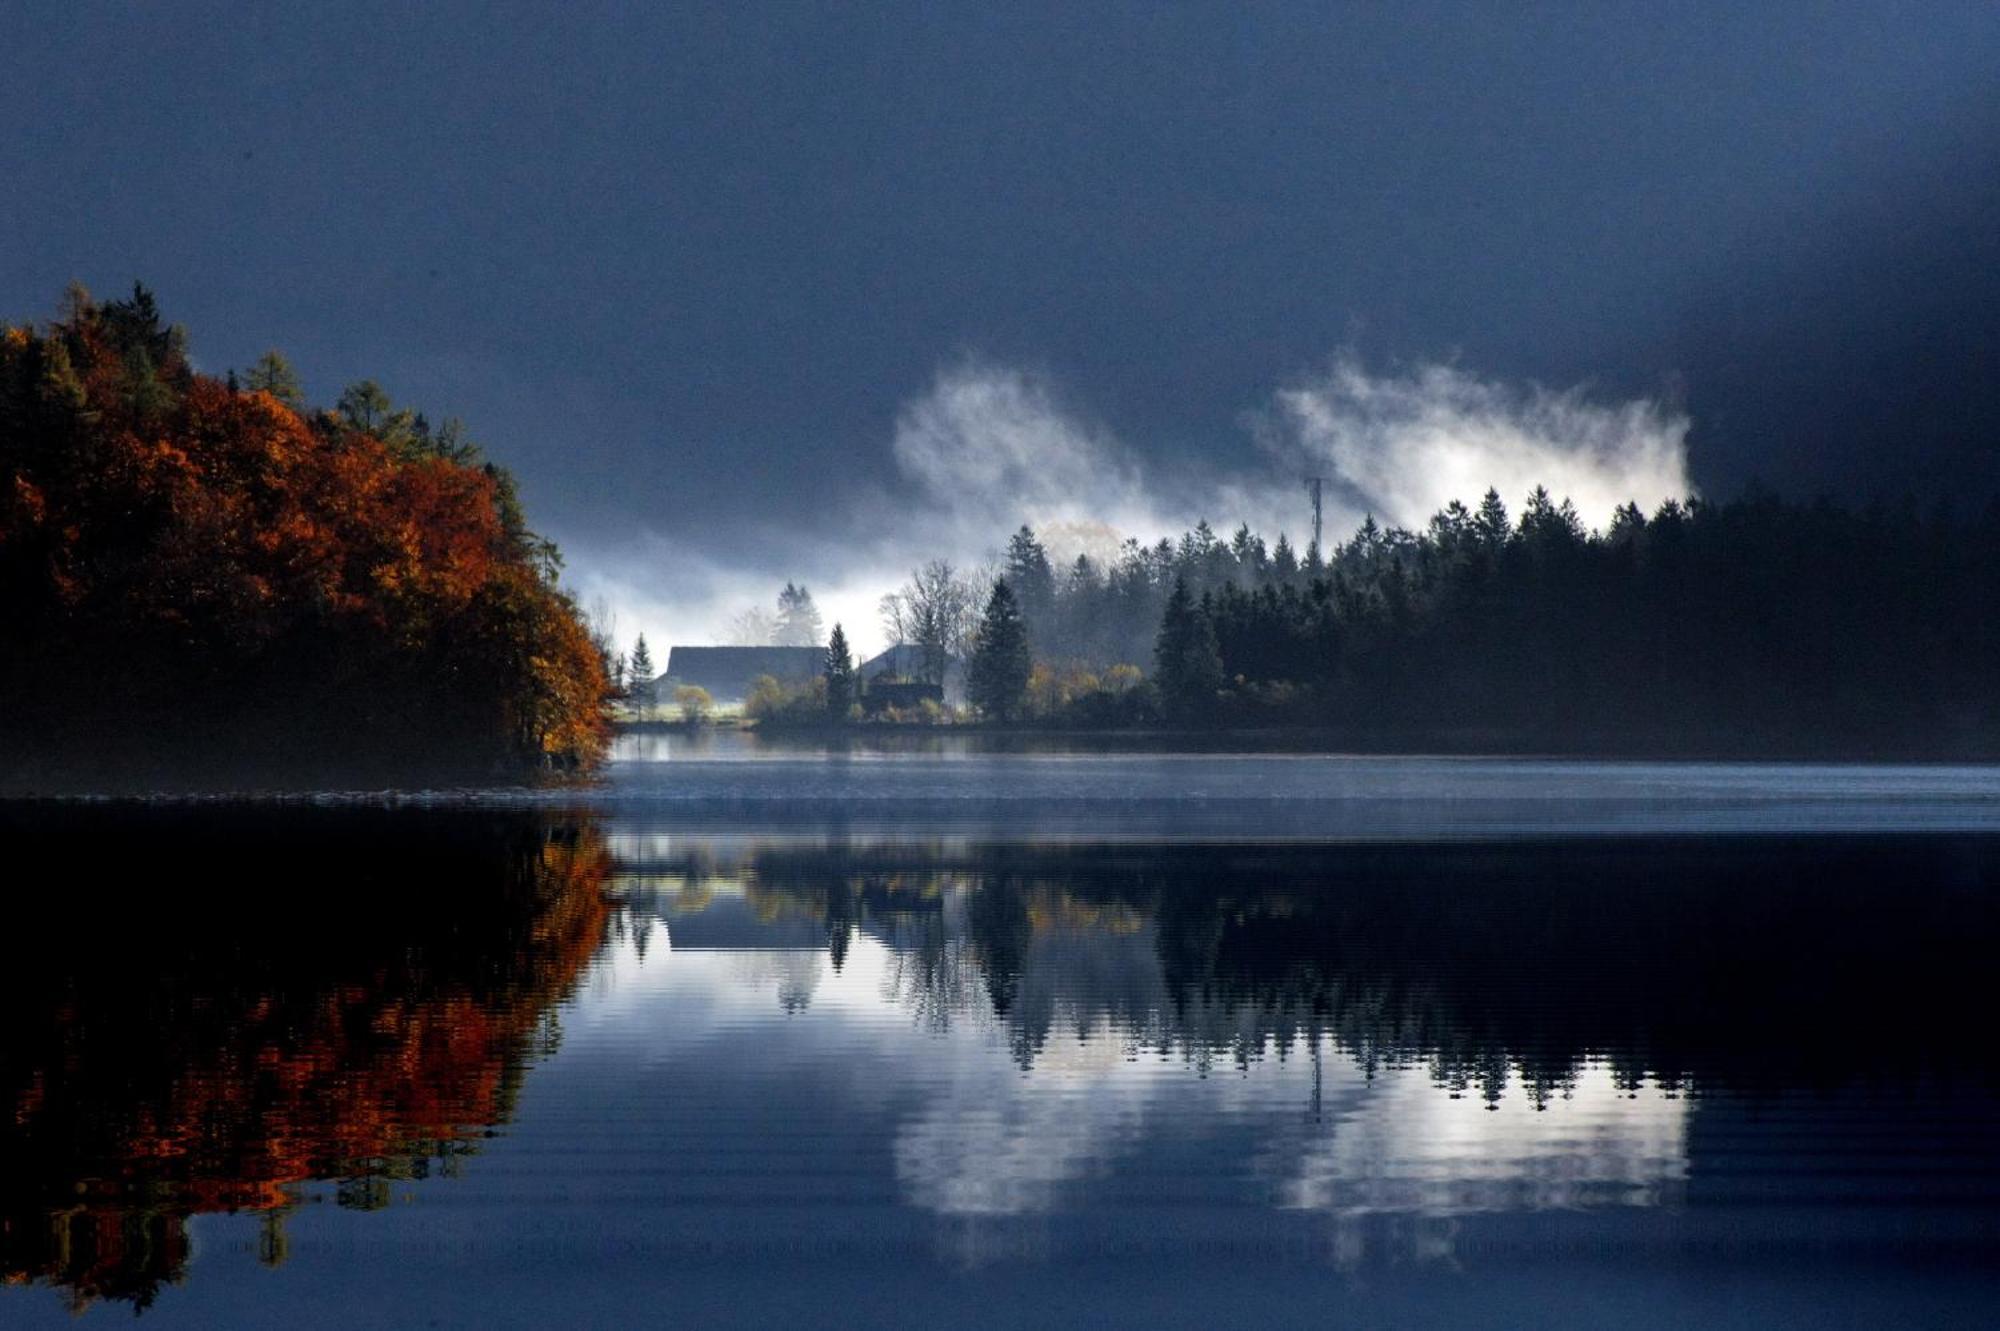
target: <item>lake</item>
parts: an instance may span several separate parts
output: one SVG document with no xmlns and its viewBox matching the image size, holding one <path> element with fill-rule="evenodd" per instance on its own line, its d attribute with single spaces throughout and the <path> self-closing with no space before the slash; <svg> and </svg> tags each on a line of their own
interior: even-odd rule
<svg viewBox="0 0 2000 1331">
<path fill-rule="evenodd" d="M 2000 1288 L 2000 1064 L 1990 980 L 2000 948 L 2000 770 L 1985 767 L 1599 763 L 1132 751 L 942 740 L 838 749 L 766 747 L 723 735 L 627 737 L 601 788 L 0 805 L 15 870 L 0 1027 L 0 1325 L 317 1325 L 916 1324 L 1462 1324 L 1989 1325 Z"/>
</svg>

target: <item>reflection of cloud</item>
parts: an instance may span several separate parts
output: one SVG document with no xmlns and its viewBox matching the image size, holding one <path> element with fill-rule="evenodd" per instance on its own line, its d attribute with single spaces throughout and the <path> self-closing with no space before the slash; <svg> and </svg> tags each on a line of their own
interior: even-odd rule
<svg viewBox="0 0 2000 1331">
<path fill-rule="evenodd" d="M 1440 1090 L 1423 1068 L 1378 1072 L 1372 1085 L 1351 1058 L 1337 1054 L 1325 1059 L 1329 1083 L 1323 1126 L 1273 1142 L 1260 1154 L 1259 1171 L 1274 1178 L 1274 1193 L 1281 1206 L 1346 1214 L 1390 1212 L 1443 1216 L 1482 1211 L 1572 1208 L 1590 1205 L 1653 1205 L 1686 1176 L 1687 1101 L 1648 1090 L 1631 1099 L 1602 1064 L 1584 1068 L 1567 1095 L 1544 1109 L 1536 1109 L 1519 1078 L 1511 1075 L 1500 1099 L 1492 1104 L 1471 1093 L 1456 1099 Z"/>
<path fill-rule="evenodd" d="M 954 1060 L 939 1091 L 897 1130 L 897 1173 L 912 1204 L 950 1215 L 1014 1215 L 1056 1210 L 1066 1187 L 1106 1174 L 1118 1158 L 1138 1156 L 1147 1131 L 1211 1130 L 1217 1122 L 1246 1126 L 1253 1175 L 1265 1179 L 1274 1206 L 1347 1215 L 1382 1213 L 1442 1218 L 1471 1212 L 1659 1204 L 1686 1175 L 1686 1101 L 1647 1090 L 1630 1099 L 1602 1066 L 1584 1070 L 1570 1096 L 1538 1111 L 1516 1077 L 1493 1106 L 1476 1096 L 1452 1099 L 1423 1068 L 1377 1069 L 1372 1084 L 1356 1060 L 1336 1050 L 1323 1055 L 1324 1105 L 1318 1120 L 1310 1119 L 1310 1058 L 1296 1051 L 1286 1063 L 1261 1058 L 1205 1081 L 1192 1075 L 1205 1059 L 1130 1058 L 1137 1045 L 1131 1033 L 1105 1021 L 1083 1038 L 1058 1041 L 1059 1058 L 1038 1063 L 1031 1073 Z"/>
<path fill-rule="evenodd" d="M 1021 1234 L 1006 1222 L 1079 1209 L 1111 1178 L 1119 1189 L 1230 1188 L 1251 1204 L 1323 1214 L 1336 1222 L 1335 1244 L 1391 1242 L 1403 1256 L 1450 1252 L 1449 1219 L 1467 1213 L 1660 1204 L 1686 1179 L 1689 1101 L 1644 1088 L 1633 1095 L 1598 1063 L 1538 1097 L 1511 1068 L 1455 1099 L 1427 1064 L 1367 1068 L 1292 1006 L 1172 995 L 1153 922 L 1084 913 L 1076 903 L 1031 895 L 1024 900 L 1039 925 L 1024 937 L 1006 1013 L 994 1011 L 984 955 L 970 941 L 966 912 L 977 892 L 961 886 L 946 891 L 939 914 L 885 914 L 856 936 L 838 973 L 821 950 L 733 944 L 718 950 L 614 954 L 592 1008 L 597 1022 L 644 1023 L 647 1058 L 726 1058 L 736 1077 L 809 1081 L 816 1111 L 886 1136 L 902 1201 L 940 1218 L 942 1238 L 966 1260 L 1006 1251 Z M 1171 1144 L 1200 1143 L 1206 1173 L 1194 1181 L 1153 1174 Z M 776 941 L 788 920 L 774 918 L 743 937 Z M 724 909 L 739 888 L 720 884 L 709 911 Z"/>
<path fill-rule="evenodd" d="M 1038 928 L 1024 953 L 1010 1011 L 978 1023 L 995 1054 L 1002 1039 L 1018 1065 L 1025 1049 L 1034 1049 L 1028 1076 L 985 1059 L 950 1061 L 935 1093 L 897 1131 L 897 1170 L 911 1202 L 947 1215 L 1016 1215 L 1057 1209 L 1066 1188 L 1102 1174 L 1121 1156 L 1137 1155 L 1147 1131 L 1211 1130 L 1216 1122 L 1251 1125 L 1255 1175 L 1269 1180 L 1272 1200 L 1283 1208 L 1440 1217 L 1479 1210 L 1651 1204 L 1685 1173 L 1685 1102 L 1649 1092 L 1629 1099 L 1603 1067 L 1589 1067 L 1540 1111 L 1517 1073 L 1509 1073 L 1491 1103 L 1476 1092 L 1454 1099 L 1425 1067 L 1376 1068 L 1372 1082 L 1359 1061 L 1320 1036 L 1320 1115 L 1306 1119 L 1315 1073 L 1307 1016 L 1248 1005 L 1172 1000 L 1152 925 L 1115 929 L 1099 926 Z M 975 1004 L 983 986 L 960 977 L 954 995 L 960 1009 Z M 1303 1032 L 1282 1058 L 1273 1025 Z M 916 996 L 890 989 L 884 995 L 911 1007 Z"/>
<path fill-rule="evenodd" d="M 787 950 L 781 951 L 731 954 L 733 977 L 743 985 L 774 991 L 778 1007 L 786 1013 L 801 1012 L 808 1008 L 827 968 L 826 956 L 820 951 Z"/>
<path fill-rule="evenodd" d="M 1120 1044 L 1114 1039 L 1089 1039 L 1063 1059 L 1038 1065 L 1028 1078 L 1004 1058 L 954 1059 L 947 1066 L 948 1081 L 916 1112 L 897 1126 L 894 1148 L 897 1176 L 909 1203 L 944 1215 L 971 1216 L 1016 1215 L 1054 1210 L 1064 1187 L 1107 1172 L 1117 1158 L 1138 1148 L 1152 1094 L 1145 1080 L 1119 1075 L 1124 1065 Z"/>
</svg>

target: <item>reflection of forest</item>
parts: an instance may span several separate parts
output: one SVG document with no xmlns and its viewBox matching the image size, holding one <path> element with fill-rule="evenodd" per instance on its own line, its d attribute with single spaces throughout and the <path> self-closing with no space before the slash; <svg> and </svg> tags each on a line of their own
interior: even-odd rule
<svg viewBox="0 0 2000 1331">
<path fill-rule="evenodd" d="M 1330 1048 L 1364 1069 L 1418 1068 L 1467 1097 L 1525 1094 L 1540 1103 L 1580 1081 L 1744 1089 L 1992 1078 L 1982 979 L 2000 941 L 2000 839 L 1911 838 L 1572 840 L 1556 843 L 1343 846 L 768 844 L 636 837 L 519 814 L 331 810 L 0 810 L 14 862 L 10 947 L 0 982 L 0 1264 L 8 1282 L 50 1282 L 74 1298 L 147 1300 L 187 1268 L 187 1217 L 221 1209 L 264 1213 L 268 1257 L 283 1257 L 285 1212 L 319 1179 L 344 1206 L 385 1205 L 393 1181 L 448 1170 L 509 1112 L 525 1068 L 553 1037 L 553 1013 L 612 929 L 657 913 L 675 946 L 783 953 L 780 1003 L 806 1007 L 827 961 L 841 968 L 862 940 L 891 997 L 922 1025 L 990 1025 L 1043 1081 L 1080 1035 L 1208 1068 Z M 951 1195 L 983 1197 L 960 1168 Z"/>
<path fill-rule="evenodd" d="M 1480 845 L 732 848 L 719 857 L 683 840 L 672 855 L 620 859 L 627 902 L 684 922 L 723 887 L 740 895 L 772 940 L 741 937 L 735 946 L 800 946 L 799 926 L 840 965 L 857 931 L 881 940 L 894 960 L 889 985 L 920 1021 L 941 1025 L 972 1014 L 1001 1022 L 1018 1063 L 1030 1068 L 1057 1037 L 1102 1032 L 1204 1066 L 1282 1054 L 1327 1038 L 1366 1066 L 1426 1066 L 1449 1088 L 1495 1097 L 1511 1073 L 1539 1100 L 1563 1092 L 1587 1061 L 1607 1064 L 1621 1083 L 1758 1089 L 1928 1075 L 1987 1078 L 1994 1069 L 1983 1013 L 1983 975 L 2000 937 L 2000 913 L 1986 888 L 2000 877 L 2000 843 L 1973 838 L 1633 839 Z"/>
<path fill-rule="evenodd" d="M 76 1304 L 116 1297 L 144 1305 L 185 1271 L 188 1215 L 217 1210 L 264 1211 L 266 1260 L 283 1257 L 283 1217 L 305 1180 L 333 1180 L 342 1206 L 386 1205 L 391 1181 L 450 1170 L 509 1109 L 525 1065 L 554 1037 L 549 1015 L 602 942 L 608 918 L 603 841 L 588 829 L 547 827 L 529 819 L 326 811 L 43 811 L 0 819 L 16 858 L 9 954 L 0 982 L 0 1269 L 9 1283 L 45 1281 L 66 1289 Z"/>
</svg>

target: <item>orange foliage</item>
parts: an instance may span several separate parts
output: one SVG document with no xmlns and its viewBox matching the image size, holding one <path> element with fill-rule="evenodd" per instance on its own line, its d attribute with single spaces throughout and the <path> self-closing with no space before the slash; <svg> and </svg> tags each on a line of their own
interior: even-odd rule
<svg viewBox="0 0 2000 1331">
<path fill-rule="evenodd" d="M 0 340 L 0 604 L 22 649 L 0 665 L 0 687 L 20 702 L 6 721 L 26 745 L 132 717 L 201 717 L 222 733 L 282 735 L 282 745 L 421 738 L 472 760 L 584 766 L 600 755 L 606 736 L 604 663 L 571 603 L 545 574 L 538 540 L 519 528 L 496 470 L 390 443 L 322 414 L 309 420 L 268 393 L 246 391 L 193 371 L 141 292 L 130 302 L 78 308 L 43 334 L 11 327 Z"/>
</svg>

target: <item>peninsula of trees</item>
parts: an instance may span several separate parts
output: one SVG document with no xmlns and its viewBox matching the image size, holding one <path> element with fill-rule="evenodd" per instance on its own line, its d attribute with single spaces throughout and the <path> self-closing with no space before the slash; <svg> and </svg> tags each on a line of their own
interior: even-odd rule
<svg viewBox="0 0 2000 1331">
<path fill-rule="evenodd" d="M 0 328 L 0 605 L 8 648 L 0 659 L 0 783 L 33 789 L 75 775 L 144 771 L 331 776 L 364 771 L 489 773 L 588 766 L 600 755 L 606 736 L 604 655 L 556 580 L 558 552 L 528 529 L 508 473 L 483 459 L 459 426 L 396 408 L 373 382 L 353 385 L 331 409 L 309 407 L 288 364 L 274 351 L 244 376 L 213 377 L 190 366 L 181 329 L 163 324 L 150 293 L 138 286 L 130 299 L 99 303 L 74 287 L 51 325 Z"/>
</svg>

